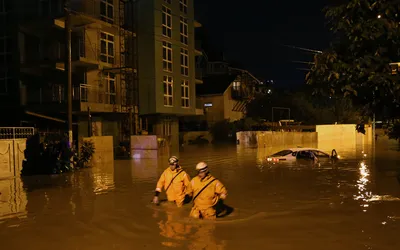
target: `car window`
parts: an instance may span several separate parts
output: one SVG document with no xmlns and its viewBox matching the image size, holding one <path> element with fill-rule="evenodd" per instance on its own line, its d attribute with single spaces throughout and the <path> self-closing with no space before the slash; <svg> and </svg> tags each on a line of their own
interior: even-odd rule
<svg viewBox="0 0 400 250">
<path fill-rule="evenodd" d="M 327 154 L 321 151 L 315 150 L 311 151 L 318 157 L 320 158 L 323 157 L 328 158 L 331 157 Z"/>
<path fill-rule="evenodd" d="M 300 151 L 298 152 L 296 157 L 299 159 L 313 159 L 314 157 L 313 153 L 311 152 L 313 151 L 308 151 L 304 150 L 306 151 Z"/>
<path fill-rule="evenodd" d="M 290 150 L 284 150 L 280 151 L 272 155 L 273 156 L 277 157 L 278 156 L 285 156 L 290 154 L 293 152 Z"/>
</svg>

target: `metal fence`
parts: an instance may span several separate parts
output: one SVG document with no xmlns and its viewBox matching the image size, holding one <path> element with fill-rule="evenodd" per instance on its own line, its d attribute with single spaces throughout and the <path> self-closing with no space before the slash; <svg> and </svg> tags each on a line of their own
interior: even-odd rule
<svg viewBox="0 0 400 250">
<path fill-rule="evenodd" d="M 6 139 L 8 140 L 13 139 L 25 139 L 33 135 L 34 135 L 34 128 L 32 127 L 0 127 L 0 140 L 3 139 L 3 140 Z"/>
</svg>

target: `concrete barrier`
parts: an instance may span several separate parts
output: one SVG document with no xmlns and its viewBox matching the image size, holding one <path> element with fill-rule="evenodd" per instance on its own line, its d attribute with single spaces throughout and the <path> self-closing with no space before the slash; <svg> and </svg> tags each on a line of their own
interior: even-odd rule
<svg viewBox="0 0 400 250">
<path fill-rule="evenodd" d="M 91 141 L 94 143 L 95 151 L 91 162 L 93 167 L 95 167 L 98 165 L 102 165 L 106 163 L 113 162 L 114 160 L 113 136 L 95 136 L 91 137 L 84 137 L 83 140 L 86 141 Z"/>
<path fill-rule="evenodd" d="M 322 150 L 329 151 L 333 149 L 340 151 L 345 150 L 349 152 L 364 151 L 365 145 L 369 145 L 373 143 L 372 132 L 372 128 L 369 124 L 365 126 L 366 135 L 356 132 L 356 124 L 336 124 L 331 125 L 316 125 L 316 131 L 318 134 L 318 148 Z"/>
<path fill-rule="evenodd" d="M 19 176 L 22 169 L 22 163 L 24 159 L 24 151 L 26 147 L 26 139 L 2 139 L 0 142 L 0 178 L 6 178 L 10 177 Z"/>
<path fill-rule="evenodd" d="M 274 147 L 279 145 L 284 146 L 291 146 L 317 144 L 318 137 L 316 132 L 285 132 L 263 131 L 245 131 L 241 132 L 237 132 L 237 138 L 242 146 L 256 146 L 260 148 L 269 147 Z"/>
<path fill-rule="evenodd" d="M 155 135 L 140 135 L 138 136 L 131 136 L 131 157 L 137 159 L 156 159 L 158 156 L 158 145 L 157 136 Z"/>
</svg>

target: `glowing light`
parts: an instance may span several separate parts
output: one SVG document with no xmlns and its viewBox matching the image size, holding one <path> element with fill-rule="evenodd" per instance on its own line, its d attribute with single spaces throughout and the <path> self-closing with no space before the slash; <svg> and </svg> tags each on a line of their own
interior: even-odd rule
<svg viewBox="0 0 400 250">
<path fill-rule="evenodd" d="M 367 191 L 367 185 L 369 181 L 369 177 L 370 175 L 368 167 L 365 163 L 366 162 L 361 162 L 360 164 L 359 171 L 360 177 L 358 181 L 357 180 L 358 193 L 354 196 L 354 200 L 361 200 L 365 202 L 369 202 L 371 197 L 372 197 L 372 193 Z M 369 205 L 365 203 L 360 205 L 363 207 L 363 212 L 364 212 L 368 211 L 365 209 L 369 207 Z"/>
<path fill-rule="evenodd" d="M 379 19 L 383 16 L 380 15 L 378 15 L 377 18 Z"/>
</svg>

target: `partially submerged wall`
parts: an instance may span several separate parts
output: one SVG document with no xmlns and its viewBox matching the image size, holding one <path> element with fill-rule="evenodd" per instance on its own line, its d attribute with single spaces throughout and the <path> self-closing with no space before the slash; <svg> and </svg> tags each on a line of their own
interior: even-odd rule
<svg viewBox="0 0 400 250">
<path fill-rule="evenodd" d="M 102 165 L 105 163 L 113 162 L 114 160 L 114 151 L 113 140 L 113 136 L 95 136 L 91 137 L 84 137 L 83 140 L 86 141 L 91 141 L 94 143 L 95 151 L 91 162 L 93 167 L 95 167 L 98 165 Z"/>
<path fill-rule="evenodd" d="M 137 159 L 154 159 L 158 157 L 158 143 L 157 136 L 155 135 L 140 135 L 138 136 L 131 136 L 131 157 Z"/>
<path fill-rule="evenodd" d="M 260 148 L 280 146 L 289 146 L 308 145 L 312 145 L 317 143 L 318 138 L 317 133 L 313 132 L 285 132 L 263 131 L 245 131 L 241 132 L 237 132 L 237 138 L 239 141 L 240 145 L 249 146 L 259 147 Z"/>
<path fill-rule="evenodd" d="M 10 177 L 19 176 L 21 172 L 22 168 L 22 163 L 25 158 L 24 155 L 24 151 L 26 147 L 26 139 L 2 139 L 0 142 L 0 178 L 6 178 Z"/>
</svg>

